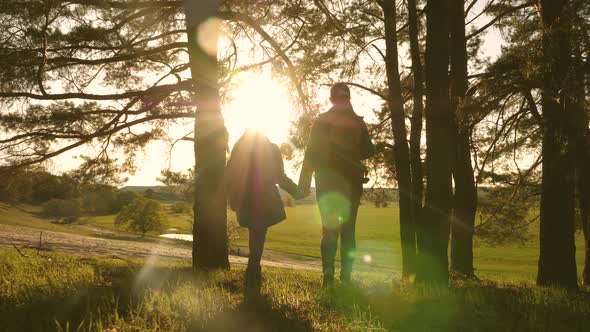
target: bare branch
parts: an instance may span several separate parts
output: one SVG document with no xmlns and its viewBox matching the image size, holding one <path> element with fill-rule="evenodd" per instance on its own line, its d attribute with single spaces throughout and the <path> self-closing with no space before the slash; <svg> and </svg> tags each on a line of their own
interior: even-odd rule
<svg viewBox="0 0 590 332">
<path fill-rule="evenodd" d="M 28 98 L 38 100 L 57 100 L 78 99 L 82 99 L 98 101 L 114 100 L 131 99 L 129 98 L 150 96 L 169 93 L 177 91 L 189 91 L 192 86 L 192 80 L 186 80 L 175 84 L 162 85 L 143 90 L 131 91 L 118 94 L 112 94 L 102 95 L 83 93 L 73 93 L 53 94 L 43 95 L 26 92 L 0 92 L 0 98 Z"/>
<path fill-rule="evenodd" d="M 480 28 L 468 35 L 466 38 L 468 40 L 480 34 L 496 23 L 498 21 L 501 19 L 518 11 L 525 8 L 534 6 L 535 5 L 537 1 L 529 1 L 527 2 L 522 4 L 518 6 L 512 7 L 508 9 L 496 16 L 489 22 Z"/>
</svg>

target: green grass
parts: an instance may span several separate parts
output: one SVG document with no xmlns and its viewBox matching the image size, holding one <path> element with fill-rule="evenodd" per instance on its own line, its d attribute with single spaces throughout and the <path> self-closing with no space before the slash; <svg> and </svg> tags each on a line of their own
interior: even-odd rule
<svg viewBox="0 0 590 332">
<path fill-rule="evenodd" d="M 29 250 L 24 252 L 30 257 L 22 257 L 14 250 L 0 250 L 0 331 L 78 331 L 298 331 L 316 330 L 333 331 L 505 331 L 583 331 L 590 323 L 590 296 L 584 292 L 570 293 L 560 290 L 505 283 L 454 284 L 450 289 L 418 288 L 410 284 L 397 284 L 379 274 L 361 273 L 353 285 L 338 285 L 333 289 L 321 290 L 319 273 L 276 269 L 264 269 L 263 300 L 253 303 L 243 301 L 243 267 L 235 267 L 230 271 L 194 273 L 188 263 L 114 260 L 96 257 L 53 253 L 40 256 Z"/>
<path fill-rule="evenodd" d="M 396 205 L 385 208 L 375 208 L 371 205 L 367 204 L 360 207 L 357 225 L 357 258 L 356 269 L 360 271 L 374 271 L 372 270 L 399 272 L 401 268 L 401 251 L 400 247 L 398 209 Z M 474 249 L 474 262 L 477 275 L 482 278 L 504 281 L 534 282 L 536 275 L 539 251 L 538 232 L 538 222 L 530 225 L 531 241 L 523 245 L 513 244 L 491 247 L 476 241 Z M 270 228 L 266 244 L 267 249 L 286 253 L 290 256 L 320 258 L 319 244 L 321 237 L 321 223 L 316 205 L 302 205 L 286 208 L 288 219 L 283 222 Z M 80 230 L 70 227 L 52 224 L 45 220 L 37 218 L 20 210 L 10 209 L 10 213 L 0 211 L 0 223 L 5 223 L 30 227 L 38 226 L 50 230 L 80 233 Z M 168 212 L 169 227 L 177 230 L 165 233 L 191 233 L 189 221 L 191 216 L 187 214 L 175 214 Z M 114 229 L 114 215 L 100 216 L 83 217 L 82 222 L 106 228 Z M 584 244 L 582 234 L 576 234 L 578 271 L 581 277 L 583 266 L 583 250 Z M 239 238 L 231 245 L 238 246 L 247 246 L 247 230 L 239 229 Z M 235 223 L 235 214 L 228 210 L 228 218 Z M 364 256 L 371 257 L 370 265 L 364 262 Z"/>
<path fill-rule="evenodd" d="M 74 234 L 89 235 L 89 233 L 83 230 L 65 225 L 55 223 L 51 220 L 40 217 L 40 207 L 26 205 L 15 207 L 4 203 L 0 203 L 0 224 L 23 227 L 33 228 L 42 230 L 67 233 Z"/>
<path fill-rule="evenodd" d="M 369 271 L 383 267 L 401 271 L 401 251 L 399 233 L 399 213 L 396 204 L 386 208 L 375 208 L 370 205 L 360 206 L 356 229 L 357 249 L 357 270 Z M 474 262 L 477 276 L 488 279 L 525 282 L 533 283 L 536 277 L 539 250 L 538 233 L 538 222 L 531 226 L 532 240 L 525 244 L 511 244 L 494 247 L 489 246 L 476 241 L 474 247 Z M 287 209 L 288 220 L 270 228 L 267 239 L 266 248 L 295 255 L 302 255 L 320 258 L 319 244 L 321 237 L 321 223 L 317 206 L 304 205 Z M 576 234 L 578 271 L 581 278 L 584 260 L 584 243 L 582 234 Z M 237 245 L 247 245 L 247 235 L 244 231 L 241 239 L 237 241 Z M 371 256 L 371 265 L 363 262 L 363 256 Z"/>
</svg>

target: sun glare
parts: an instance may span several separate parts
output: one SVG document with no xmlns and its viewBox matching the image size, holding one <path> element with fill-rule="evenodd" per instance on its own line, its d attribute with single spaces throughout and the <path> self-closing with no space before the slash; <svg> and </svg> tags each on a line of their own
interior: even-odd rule
<svg viewBox="0 0 590 332">
<path fill-rule="evenodd" d="M 255 73 L 242 76 L 236 88 L 231 93 L 231 99 L 228 104 L 224 107 L 224 116 L 230 136 L 230 144 L 233 144 L 242 134 L 247 129 L 255 129 L 265 133 L 270 140 L 277 144 L 283 143 L 287 141 L 293 113 L 293 109 L 286 91 L 281 85 L 275 82 L 267 75 L 263 73 Z"/>
</svg>

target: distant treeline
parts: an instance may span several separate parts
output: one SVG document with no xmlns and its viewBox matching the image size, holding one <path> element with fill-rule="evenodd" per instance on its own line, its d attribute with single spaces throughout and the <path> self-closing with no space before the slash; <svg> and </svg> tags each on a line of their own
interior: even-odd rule
<svg viewBox="0 0 590 332">
<path fill-rule="evenodd" d="M 43 215 L 49 217 L 62 218 L 66 221 L 75 221 L 83 213 L 98 215 L 116 214 L 142 194 L 137 192 L 120 190 L 114 186 L 102 184 L 84 183 L 67 174 L 55 175 L 43 170 L 20 172 L 0 180 L 0 200 L 12 204 L 20 204 L 43 205 Z M 150 194 L 149 190 L 146 194 Z"/>
</svg>

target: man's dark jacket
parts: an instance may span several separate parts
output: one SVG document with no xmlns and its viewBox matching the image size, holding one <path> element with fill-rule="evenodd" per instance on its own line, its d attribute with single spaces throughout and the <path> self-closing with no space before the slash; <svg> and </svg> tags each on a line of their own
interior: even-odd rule
<svg viewBox="0 0 590 332">
<path fill-rule="evenodd" d="M 312 173 L 315 173 L 316 185 L 318 192 L 337 191 L 349 194 L 362 190 L 362 184 L 364 176 L 365 168 L 361 161 L 373 156 L 375 152 L 374 146 L 370 138 L 367 127 L 362 118 L 356 114 L 350 104 L 335 106 L 327 112 L 319 115 L 312 128 L 306 151 L 299 184 L 300 188 L 310 188 Z"/>
</svg>

